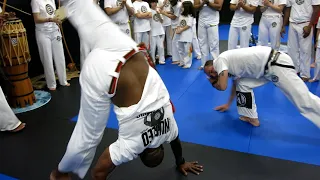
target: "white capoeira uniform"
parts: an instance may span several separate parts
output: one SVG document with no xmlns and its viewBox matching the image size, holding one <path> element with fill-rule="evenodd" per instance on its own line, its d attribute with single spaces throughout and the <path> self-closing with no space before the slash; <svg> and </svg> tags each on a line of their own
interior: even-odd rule
<svg viewBox="0 0 320 180">
<path fill-rule="evenodd" d="M 172 33 L 171 24 L 171 19 L 169 17 L 165 16 L 163 16 L 163 21 L 162 25 L 164 29 L 165 33 L 166 49 L 166 55 L 172 56 L 172 38 L 171 31 Z M 170 2 L 171 1 L 167 0 L 165 5 L 163 6 L 164 1 L 165 0 L 159 0 L 158 5 L 158 7 L 164 6 L 163 7 L 163 11 L 170 12 L 171 6 Z"/>
<path fill-rule="evenodd" d="M 237 48 L 238 40 L 239 36 L 240 38 L 240 48 L 249 47 L 249 42 L 251 34 L 252 23 L 254 22 L 254 15 L 251 13 L 247 12 L 242 8 L 238 9 L 240 10 L 236 10 L 232 19 L 230 28 L 229 33 L 228 46 L 228 50 L 235 49 Z M 258 0 L 246 0 L 246 5 L 251 5 L 255 7 L 259 6 L 258 5 Z M 230 3 L 231 4 L 237 5 L 238 4 L 238 0 L 231 0 Z"/>
<path fill-rule="evenodd" d="M 131 36 L 131 31 L 129 21 L 129 15 L 126 6 L 124 6 L 123 9 L 122 9 L 116 13 L 109 16 L 112 21 L 119 26 L 120 29 L 129 36 Z M 120 0 L 104 0 L 104 8 L 114 8 L 118 7 L 122 5 L 122 1 Z M 131 0 L 126 0 L 127 5 L 132 8 L 133 8 L 133 5 Z"/>
<path fill-rule="evenodd" d="M 219 75 L 223 70 L 228 70 L 228 73 L 233 76 L 236 81 L 237 108 L 240 115 L 252 118 L 258 118 L 257 108 L 255 102 L 253 88 L 261 86 L 269 82 L 273 82 L 298 109 L 302 115 L 314 123 L 320 128 L 320 98 L 310 92 L 304 82 L 297 75 L 291 58 L 287 54 L 274 51 L 270 47 L 264 46 L 256 46 L 254 47 L 237 49 L 224 52 L 212 64 Z"/>
<path fill-rule="evenodd" d="M 320 37 L 318 34 L 317 44 L 314 46 L 318 47 L 316 49 L 315 64 L 316 64 L 314 71 L 314 75 L 313 80 L 320 80 L 320 42 L 319 37 Z M 318 32 L 316 33 L 319 33 L 320 29 L 320 19 L 319 17 L 318 22 L 316 27 Z M 316 38 L 315 36 L 314 38 Z"/>
<path fill-rule="evenodd" d="M 197 22 L 196 17 L 194 17 L 193 21 L 192 30 L 193 34 L 192 35 L 192 48 L 196 55 L 197 59 L 201 59 L 201 52 L 199 44 L 199 40 L 198 39 L 196 26 Z M 184 1 L 188 1 L 192 2 L 193 6 L 194 4 L 194 0 L 181 0 L 182 4 Z"/>
<path fill-rule="evenodd" d="M 219 45 L 219 27 L 220 16 L 219 11 L 217 11 L 211 8 L 206 5 L 204 5 L 200 11 L 199 14 L 198 31 L 198 35 L 201 52 L 202 53 L 201 60 L 201 67 L 203 67 L 206 61 L 209 60 L 209 52 L 213 59 L 217 58 L 220 52 Z"/>
<path fill-rule="evenodd" d="M 0 115 L 1 113 L 0 120 L 0 131 L 11 131 L 15 129 L 22 123 L 16 116 L 10 107 L 6 99 L 1 87 L 0 88 Z"/>
<path fill-rule="evenodd" d="M 184 67 L 185 68 L 190 68 L 192 64 L 192 49 L 193 31 L 192 27 L 193 25 L 194 17 L 190 16 L 191 15 L 187 16 L 180 15 L 179 20 L 179 27 L 184 28 L 185 26 L 189 26 L 189 28 L 181 33 L 178 41 L 180 58 L 180 63 L 179 65 Z"/>
<path fill-rule="evenodd" d="M 165 32 L 162 23 L 160 22 L 160 18 L 163 19 L 161 14 L 158 14 L 155 10 L 151 9 L 152 14 L 151 25 L 151 46 L 150 48 L 151 56 L 155 64 L 155 60 L 156 48 L 159 56 L 159 62 L 160 64 L 164 64 L 165 63 L 164 50 L 164 42 Z"/>
<path fill-rule="evenodd" d="M 134 24 L 134 28 L 135 40 L 137 43 L 141 43 L 141 42 L 145 43 L 146 46 L 149 50 L 150 46 L 150 29 L 151 31 L 150 19 L 140 19 L 136 17 L 135 17 L 133 22 Z M 138 13 L 139 10 L 141 14 L 142 13 L 151 12 L 151 10 L 148 3 L 143 1 L 135 1 L 133 4 L 135 14 Z"/>
<path fill-rule="evenodd" d="M 76 29 L 81 37 L 90 43 L 92 50 L 85 61 L 80 77 L 81 93 L 81 103 L 78 120 L 70 140 L 65 154 L 58 167 L 59 172 L 72 172 L 76 174 L 81 178 L 85 176 L 90 166 L 95 155 L 96 149 L 102 138 L 108 119 L 111 106 L 111 99 L 114 95 L 114 92 L 109 93 L 111 85 L 111 81 L 113 77 L 120 77 L 115 71 L 120 62 L 126 63 L 124 56 L 133 50 L 137 50 L 137 43 L 131 38 L 121 31 L 117 25 L 113 23 L 103 11 L 95 4 L 91 3 L 87 0 L 78 1 L 76 0 L 65 0 L 61 2 L 66 7 L 69 20 Z M 109 146 L 110 153 L 112 162 L 117 166 L 134 159 L 146 148 L 155 148 L 164 143 L 174 140 L 178 134 L 178 128 L 172 112 L 172 107 L 169 100 L 169 94 L 164 83 L 157 72 L 153 68 L 149 66 L 149 72 L 144 87 L 141 99 L 138 103 L 129 107 L 113 107 L 119 123 L 118 139 Z M 155 130 L 153 123 L 161 121 L 161 132 Z"/>
<path fill-rule="evenodd" d="M 53 58 L 55 65 L 60 84 L 64 86 L 68 84 L 66 77 L 66 68 L 64 52 L 62 41 L 62 36 L 59 28 L 57 24 L 53 22 L 47 22 L 45 23 L 35 24 L 35 29 L 36 39 L 40 56 L 40 59 L 42 63 L 44 68 L 44 72 L 47 85 L 48 88 L 56 88 L 56 82 L 54 69 L 53 64 Z M 39 16 L 45 18 L 54 18 L 55 14 L 56 6 L 54 0 L 31 0 L 32 13 L 39 13 Z"/>
<path fill-rule="evenodd" d="M 178 42 L 179 38 L 179 34 L 177 34 L 175 33 L 177 26 L 178 28 L 179 22 L 179 18 L 181 14 L 181 9 L 182 3 L 178 1 L 176 5 L 175 6 L 171 8 L 172 13 L 174 13 L 174 14 L 177 18 L 173 20 L 171 20 L 171 27 L 173 32 L 172 47 L 172 59 L 173 63 L 176 63 L 180 61 L 180 57 L 178 49 L 179 49 L 179 44 Z"/>
<path fill-rule="evenodd" d="M 297 72 L 300 72 L 300 77 L 310 78 L 310 68 L 312 51 L 311 50 L 312 46 L 313 28 L 312 28 L 309 36 L 303 39 L 303 28 L 308 25 L 309 25 L 313 11 L 313 5 L 320 5 L 320 0 L 298 0 L 300 1 L 292 0 L 287 0 L 287 7 L 290 7 L 291 9 L 289 20 L 289 24 L 287 50 L 289 55 L 292 59 L 295 65 Z"/>
<path fill-rule="evenodd" d="M 264 46 L 268 46 L 269 40 L 270 38 L 271 47 L 276 50 L 279 50 L 280 46 L 280 33 L 282 26 L 283 22 L 282 13 L 280 13 L 276 11 L 270 7 L 268 7 L 262 14 L 262 16 L 260 20 L 259 26 L 258 45 Z M 286 5 L 287 0 L 273 0 L 270 2 L 277 6 L 280 5 Z M 263 0 L 259 0 L 259 4 L 260 6 L 264 6 L 263 4 Z"/>
</svg>

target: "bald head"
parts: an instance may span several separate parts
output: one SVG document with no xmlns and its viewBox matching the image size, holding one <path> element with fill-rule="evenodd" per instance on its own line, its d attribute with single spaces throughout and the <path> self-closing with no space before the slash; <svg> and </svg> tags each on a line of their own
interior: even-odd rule
<svg viewBox="0 0 320 180">
<path fill-rule="evenodd" d="M 162 145 L 157 148 L 148 148 L 146 149 L 139 155 L 141 160 L 144 165 L 151 168 L 156 167 L 161 164 L 162 160 L 163 162 L 164 154 L 164 149 Z"/>
</svg>

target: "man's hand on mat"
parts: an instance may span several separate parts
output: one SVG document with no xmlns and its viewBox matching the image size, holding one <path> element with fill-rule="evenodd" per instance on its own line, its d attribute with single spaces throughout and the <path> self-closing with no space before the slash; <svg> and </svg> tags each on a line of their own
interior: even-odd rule
<svg viewBox="0 0 320 180">
<path fill-rule="evenodd" d="M 217 111 L 223 112 L 227 111 L 229 109 L 229 105 L 228 104 L 224 104 L 224 105 L 219 106 L 213 109 Z"/>
<path fill-rule="evenodd" d="M 193 173 L 197 175 L 199 175 L 201 171 L 202 173 L 203 171 L 203 166 L 197 164 L 199 163 L 196 161 L 194 162 L 186 162 L 179 167 L 180 172 L 186 176 L 187 176 L 187 173 L 188 171 Z"/>
</svg>

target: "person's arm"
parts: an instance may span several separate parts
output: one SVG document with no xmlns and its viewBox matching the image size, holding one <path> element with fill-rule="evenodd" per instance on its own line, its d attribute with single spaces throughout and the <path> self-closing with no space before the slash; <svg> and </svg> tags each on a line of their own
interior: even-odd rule
<svg viewBox="0 0 320 180">
<path fill-rule="evenodd" d="M 203 5 L 207 2 L 204 0 L 202 2 L 199 0 L 194 0 L 194 7 L 195 9 L 199 9 L 203 7 Z"/>
<path fill-rule="evenodd" d="M 236 80 L 233 80 L 233 83 L 231 93 L 227 104 L 229 107 L 232 103 L 236 95 Z"/>
<path fill-rule="evenodd" d="M 209 1 L 207 5 L 213 9 L 217 11 L 221 11 L 223 4 L 224 0 L 215 0 L 211 2 Z"/>
<path fill-rule="evenodd" d="M 31 3 L 31 5 L 34 21 L 36 24 L 51 22 L 54 22 L 59 24 L 62 22 L 59 19 L 55 18 L 45 18 L 40 16 L 40 8 L 38 2 L 36 0 L 32 0 Z"/>
<path fill-rule="evenodd" d="M 199 173 L 203 171 L 203 167 L 196 162 L 186 162 L 182 155 L 182 148 L 180 140 L 178 134 L 177 138 L 170 142 L 171 148 L 175 158 L 175 162 L 178 170 L 186 176 L 187 175 L 187 171 L 190 171 L 194 173 L 195 174 L 199 175 Z"/>
<path fill-rule="evenodd" d="M 116 167 L 113 163 L 111 159 L 111 157 L 109 147 L 105 149 L 105 150 L 99 158 L 96 165 L 95 166 L 92 170 L 91 172 L 92 178 L 94 180 L 106 180 L 108 176 Z"/>
<path fill-rule="evenodd" d="M 123 3 L 121 6 L 118 6 L 113 8 L 111 2 L 112 4 L 111 0 L 105 0 L 104 3 L 104 9 L 107 15 L 109 16 L 117 13 L 122 9 L 123 9 L 124 5 Z"/>
<path fill-rule="evenodd" d="M 210 80 L 211 83 L 213 87 L 220 91 L 223 91 L 227 89 L 228 79 L 228 70 L 225 70 L 221 72 L 218 77 L 217 80 Z"/>
<path fill-rule="evenodd" d="M 133 5 L 131 0 L 126 0 L 125 3 L 126 8 L 129 15 L 129 16 L 134 15 L 134 10 Z"/>
<path fill-rule="evenodd" d="M 144 13 L 139 11 L 140 10 L 135 10 L 135 16 L 140 19 L 147 19 L 152 18 L 152 13 L 150 9 L 148 4 L 146 2 L 147 7 L 146 5 L 147 10 L 148 11 Z"/>
<path fill-rule="evenodd" d="M 244 2 L 245 1 L 240 1 L 239 3 L 241 8 L 245 11 L 249 13 L 253 13 L 251 14 L 255 13 L 255 12 L 257 8 L 258 7 L 251 4 L 246 5 Z"/>
<path fill-rule="evenodd" d="M 160 13 L 165 16 L 166 16 L 172 20 L 174 20 L 178 17 L 176 16 L 175 15 L 162 10 L 160 10 Z"/>
<path fill-rule="evenodd" d="M 277 5 L 272 4 L 269 0 L 265 0 L 263 1 L 264 3 L 265 10 L 269 7 L 275 11 L 279 13 L 282 13 L 283 11 L 284 6 L 285 8 L 285 4 L 281 4 Z"/>
</svg>

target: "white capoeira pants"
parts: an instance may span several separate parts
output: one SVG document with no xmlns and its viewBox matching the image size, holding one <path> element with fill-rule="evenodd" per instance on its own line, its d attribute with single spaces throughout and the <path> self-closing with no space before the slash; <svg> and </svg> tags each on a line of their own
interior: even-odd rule
<svg viewBox="0 0 320 180">
<path fill-rule="evenodd" d="M 314 75 L 313 79 L 316 80 L 320 80 L 320 48 L 318 47 L 316 51 L 315 62 L 316 65 L 314 71 Z"/>
<path fill-rule="evenodd" d="M 193 35 L 192 44 L 192 48 L 195 53 L 197 57 L 201 57 L 201 53 L 198 39 L 196 25 L 196 18 L 194 18 L 194 22 L 195 21 L 192 27 Z"/>
<path fill-rule="evenodd" d="M 151 39 L 151 45 L 150 50 L 152 59 L 154 62 L 155 64 L 155 58 L 156 50 L 157 50 L 159 57 L 159 62 L 165 62 L 164 51 L 164 43 L 163 45 L 165 35 L 160 35 L 156 36 L 152 36 Z"/>
<path fill-rule="evenodd" d="M 310 74 L 311 54 L 312 56 L 311 50 L 312 46 L 313 28 L 311 28 L 311 31 L 309 36 L 305 38 L 303 38 L 303 27 L 307 26 L 309 24 L 308 22 L 299 24 L 297 24 L 290 22 L 289 27 L 288 33 L 288 37 L 287 50 L 289 55 L 292 59 L 296 68 L 297 72 L 300 72 L 300 76 L 303 77 L 310 78 Z"/>
<path fill-rule="evenodd" d="M 150 50 L 150 31 L 146 31 L 148 32 L 137 32 L 133 33 L 135 34 L 135 42 L 139 44 L 140 43 L 142 42 L 145 43 L 145 44 L 148 50 L 149 48 Z"/>
<path fill-rule="evenodd" d="M 251 34 L 251 29 L 252 25 L 249 25 L 241 27 L 236 27 L 232 25 L 230 27 L 229 33 L 228 46 L 228 50 L 235 49 L 237 48 L 238 43 L 238 39 L 240 36 L 240 48 L 250 47 L 249 46 L 249 42 Z"/>
<path fill-rule="evenodd" d="M 190 42 L 178 42 L 179 48 L 178 47 L 180 58 L 180 64 L 184 65 L 186 67 L 191 67 L 192 63 L 192 43 Z"/>
<path fill-rule="evenodd" d="M 173 33 L 172 46 L 172 62 L 178 62 L 182 59 L 180 59 L 179 48 L 179 41 L 180 35 L 175 33 L 176 29 L 173 29 Z"/>
<path fill-rule="evenodd" d="M 206 24 L 200 21 L 199 20 L 198 29 L 198 35 L 199 43 L 201 51 L 201 67 L 203 67 L 206 61 L 209 60 L 209 52 L 214 60 L 215 59 L 219 56 L 220 52 L 219 45 L 219 30 L 218 25 L 214 25 Z"/>
<path fill-rule="evenodd" d="M 1 87 L 0 88 L 0 115 L 1 113 L 0 120 L 0 131 L 10 131 L 16 129 L 21 123 L 12 110 L 9 105 L 6 99 Z"/>
<path fill-rule="evenodd" d="M 85 41 L 80 39 L 80 69 L 82 69 L 84 62 L 86 58 L 90 52 L 91 50 L 88 44 L 84 42 Z"/>
<path fill-rule="evenodd" d="M 36 30 L 36 39 L 38 47 L 40 58 L 44 68 L 44 72 L 47 85 L 48 88 L 56 88 L 56 82 L 53 61 L 54 60 L 55 65 L 60 84 L 64 86 L 65 85 L 67 85 L 66 72 L 66 65 L 63 46 L 62 41 L 62 36 L 59 29 L 52 32 L 47 32 Z"/>
<path fill-rule="evenodd" d="M 279 50 L 280 46 L 280 33 L 282 26 L 282 20 L 281 15 L 269 15 L 271 16 L 266 15 L 262 15 L 259 25 L 258 44 L 262 46 L 268 46 L 269 40 L 270 38 L 271 48 L 272 48 L 276 50 Z"/>
<path fill-rule="evenodd" d="M 130 24 L 128 23 L 116 23 L 119 27 L 121 31 L 125 33 L 126 34 L 131 37 L 131 31 Z"/>
<path fill-rule="evenodd" d="M 275 65 L 271 65 L 273 66 L 269 66 L 269 72 L 264 75 L 261 79 L 255 79 L 243 78 L 239 79 L 236 86 L 237 92 L 237 103 L 238 113 L 243 116 L 246 116 L 252 118 L 257 118 L 258 116 L 257 110 L 254 98 L 253 88 L 263 85 L 269 82 L 273 82 L 297 108 L 304 117 L 308 119 L 320 128 L 320 98 L 310 92 L 308 88 L 301 78 L 299 78 L 294 69 L 286 67 L 282 67 Z M 282 65 L 286 65 L 294 67 L 292 60 L 287 54 L 281 53 L 277 61 L 276 62 Z"/>
<path fill-rule="evenodd" d="M 171 32 L 172 30 L 170 25 L 168 26 L 163 26 L 165 33 L 166 49 L 166 55 L 172 56 L 172 37 Z"/>
</svg>

